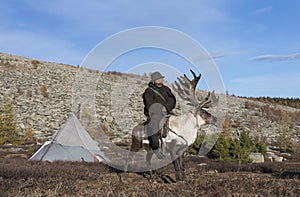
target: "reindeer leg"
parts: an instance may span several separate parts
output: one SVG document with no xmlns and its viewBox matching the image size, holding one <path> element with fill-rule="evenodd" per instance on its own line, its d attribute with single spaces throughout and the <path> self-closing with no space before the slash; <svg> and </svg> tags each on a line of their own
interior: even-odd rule
<svg viewBox="0 0 300 197">
<path fill-rule="evenodd" d="M 147 170 L 148 169 L 149 170 L 149 174 L 150 176 L 149 180 L 152 181 L 153 172 L 151 166 L 151 160 L 154 153 L 152 152 L 154 151 L 148 151 L 146 155 Z"/>
<path fill-rule="evenodd" d="M 127 155 L 125 163 L 123 170 L 124 171 L 120 174 L 119 179 L 120 177 L 120 182 L 126 182 L 125 178 L 126 180 L 129 165 L 132 164 L 134 155 L 133 155 L 134 153 L 130 151 Z"/>
<path fill-rule="evenodd" d="M 180 181 L 185 181 L 185 170 L 183 160 L 183 155 L 181 154 L 178 159 L 179 159 L 180 173 L 181 174 Z"/>
<path fill-rule="evenodd" d="M 126 159 L 124 167 L 124 172 L 127 172 L 128 171 L 128 167 L 131 162 L 132 162 L 133 158 L 133 152 L 129 152 Z"/>
<path fill-rule="evenodd" d="M 134 127 L 132 131 L 132 142 L 130 146 L 128 155 L 127 155 L 124 167 L 124 173 L 122 173 L 121 180 L 121 181 L 126 178 L 123 176 L 125 176 L 128 170 L 129 165 L 132 164 L 133 164 L 134 159 L 134 153 L 139 151 L 142 147 L 142 134 L 144 130 L 144 126 L 142 125 L 138 125 Z"/>
<path fill-rule="evenodd" d="M 185 169 L 183 159 L 183 154 L 186 147 L 187 146 L 181 146 L 178 150 L 177 152 L 176 150 L 176 154 L 180 156 L 178 158 L 178 162 L 180 173 L 180 181 L 184 181 L 185 179 Z"/>
<path fill-rule="evenodd" d="M 174 165 L 175 173 L 176 181 L 178 181 L 180 177 L 179 170 L 180 169 L 179 165 L 178 158 L 175 157 L 176 153 L 174 151 L 170 151 L 170 153 L 172 161 L 173 167 Z"/>
<path fill-rule="evenodd" d="M 174 160 L 175 173 L 176 181 L 177 183 L 177 181 L 181 181 L 181 171 L 179 163 L 179 159 L 178 158 Z"/>
</svg>

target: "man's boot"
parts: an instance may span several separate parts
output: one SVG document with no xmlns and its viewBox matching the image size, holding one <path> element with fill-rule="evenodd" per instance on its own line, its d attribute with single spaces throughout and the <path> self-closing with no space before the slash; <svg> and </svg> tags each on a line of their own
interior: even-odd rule
<svg viewBox="0 0 300 197">
<path fill-rule="evenodd" d="M 165 157 L 165 156 L 162 150 L 160 149 L 162 148 L 157 148 L 159 149 L 154 150 L 154 152 L 156 155 L 158 159 L 164 159 Z"/>
</svg>

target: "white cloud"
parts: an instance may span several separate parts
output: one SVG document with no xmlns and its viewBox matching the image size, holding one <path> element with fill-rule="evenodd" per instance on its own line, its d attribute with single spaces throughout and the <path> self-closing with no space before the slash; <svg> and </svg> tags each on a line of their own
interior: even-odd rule
<svg viewBox="0 0 300 197">
<path fill-rule="evenodd" d="M 264 60 L 277 61 L 285 61 L 289 60 L 300 59 L 300 53 L 294 53 L 296 54 L 281 55 L 267 54 L 253 57 L 252 59 L 251 57 L 251 60 L 260 61 Z"/>
<path fill-rule="evenodd" d="M 244 53 L 246 52 L 240 51 L 225 51 L 221 52 L 215 51 L 217 52 L 209 52 L 206 54 L 201 54 L 197 57 L 194 59 L 197 61 L 212 59 L 220 59 L 228 57 L 233 56 L 239 55 Z"/>
<path fill-rule="evenodd" d="M 253 12 L 256 14 L 260 14 L 269 13 L 273 11 L 273 7 L 269 6 L 270 7 L 265 7 L 257 9 Z"/>
<path fill-rule="evenodd" d="M 238 55 L 245 53 L 242 51 L 228 51 L 226 52 L 212 52 L 211 54 L 213 59 L 225 58 L 226 57 Z"/>
</svg>

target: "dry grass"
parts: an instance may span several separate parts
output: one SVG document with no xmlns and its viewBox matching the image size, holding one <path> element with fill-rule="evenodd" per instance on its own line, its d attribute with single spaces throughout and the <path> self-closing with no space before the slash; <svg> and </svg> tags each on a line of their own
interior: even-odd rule
<svg viewBox="0 0 300 197">
<path fill-rule="evenodd" d="M 154 182 L 149 182 L 142 174 L 128 173 L 125 180 L 121 182 L 117 173 L 106 165 L 93 163 L 59 162 L 50 163 L 46 162 L 31 162 L 24 160 L 15 160 L 5 159 L 0 161 L 0 196 L 103 196 L 221 196 L 295 196 L 299 194 L 300 174 L 299 166 L 290 164 L 276 163 L 261 164 L 241 165 L 234 163 L 217 163 L 195 157 L 185 158 L 187 179 L 187 182 L 179 182 L 165 181 L 174 179 L 174 175 L 172 166 L 168 166 L 158 170 L 153 179 Z M 208 165 L 199 166 L 203 161 Z"/>
<path fill-rule="evenodd" d="M 275 122 L 290 122 L 290 124 L 296 124 L 300 122 L 300 112 L 290 112 L 279 109 L 272 107 L 269 105 L 268 104 L 262 105 L 257 104 L 257 103 L 246 101 L 245 104 L 245 108 L 249 110 L 253 110 L 256 111 L 256 115 L 260 115 L 267 118 L 268 119 Z"/>
</svg>

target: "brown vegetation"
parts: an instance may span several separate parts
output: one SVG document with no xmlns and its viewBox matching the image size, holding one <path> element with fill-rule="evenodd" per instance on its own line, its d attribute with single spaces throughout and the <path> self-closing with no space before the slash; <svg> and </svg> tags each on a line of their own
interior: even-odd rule
<svg viewBox="0 0 300 197">
<path fill-rule="evenodd" d="M 49 97 L 49 93 L 46 85 L 42 85 L 41 90 L 43 96 L 47 98 Z"/>
<path fill-rule="evenodd" d="M 246 101 L 245 104 L 245 108 L 250 109 L 252 109 L 256 111 L 258 110 L 260 113 L 255 114 L 258 115 L 263 116 L 265 117 L 272 121 L 277 122 L 285 122 L 291 124 L 295 124 L 300 123 L 300 112 L 290 112 L 282 110 L 277 108 L 271 107 L 269 104 L 261 105 L 257 103 L 249 101 Z"/>
<path fill-rule="evenodd" d="M 269 104 L 276 104 L 283 105 L 291 107 L 300 109 L 300 98 L 289 98 L 271 97 L 251 97 L 247 99 L 249 99 L 254 101 L 258 101 L 263 102 Z"/>
<path fill-rule="evenodd" d="M 32 60 L 31 63 L 33 65 L 34 69 L 37 69 L 41 63 L 37 60 Z"/>
<path fill-rule="evenodd" d="M 152 184 L 142 174 L 130 173 L 127 174 L 125 181 L 121 182 L 117 173 L 104 164 L 94 163 L 58 162 L 49 163 L 47 162 L 31 162 L 23 160 L 3 159 L 0 162 L 0 196 L 7 196 L 96 196 L 218 196 L 222 193 L 222 196 L 281 196 L 295 196 L 299 193 L 300 171 L 297 165 L 276 163 L 239 165 L 235 163 L 220 163 L 212 162 L 203 158 L 195 157 L 185 157 L 186 164 L 187 182 L 173 182 L 173 174 L 171 166 L 167 166 L 157 171 Z M 198 165 L 204 161 L 207 165 Z"/>
<path fill-rule="evenodd" d="M 129 73 L 124 73 L 116 71 L 109 71 L 106 73 L 102 73 L 104 74 L 111 75 L 127 77 L 138 78 L 147 78 L 147 75 L 145 74 L 142 76 L 137 74 Z"/>
</svg>

